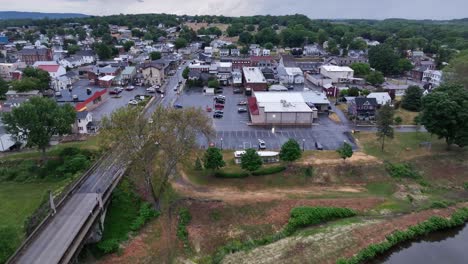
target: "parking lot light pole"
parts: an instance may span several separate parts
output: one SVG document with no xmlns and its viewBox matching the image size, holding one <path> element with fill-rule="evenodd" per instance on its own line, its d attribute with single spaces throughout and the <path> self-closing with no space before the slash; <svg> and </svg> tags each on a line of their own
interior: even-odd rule
<svg viewBox="0 0 468 264">
<path fill-rule="evenodd" d="M 303 142 L 302 146 L 302 150 L 304 153 L 305 149 L 305 139 L 302 139 L 302 144 Z"/>
<path fill-rule="evenodd" d="M 223 138 L 220 139 L 221 143 L 221 150 L 223 150 Z"/>
</svg>

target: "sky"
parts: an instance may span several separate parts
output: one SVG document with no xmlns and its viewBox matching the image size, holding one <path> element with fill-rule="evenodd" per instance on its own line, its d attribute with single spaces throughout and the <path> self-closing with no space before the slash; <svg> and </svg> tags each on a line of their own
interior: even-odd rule
<svg viewBox="0 0 468 264">
<path fill-rule="evenodd" d="M 275 15 L 294 14 L 298 13 L 306 15 L 311 18 L 359 18 L 374 19 L 397 18 L 420 19 L 447 19 L 468 17 L 468 0 L 294 0 L 188 0 L 14 0 L 0 0 L 0 11 L 26 11 L 72 13 L 82 13 L 92 15 L 99 15 L 149 13 L 155 13 L 186 14 L 191 15 L 200 14 L 235 16 L 264 15 L 268 14 Z"/>
</svg>

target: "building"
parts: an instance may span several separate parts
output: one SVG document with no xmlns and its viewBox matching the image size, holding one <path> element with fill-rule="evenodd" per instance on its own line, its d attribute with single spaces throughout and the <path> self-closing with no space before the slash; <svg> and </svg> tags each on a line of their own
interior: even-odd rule
<svg viewBox="0 0 468 264">
<path fill-rule="evenodd" d="M 279 152 L 269 151 L 257 151 L 257 153 L 260 157 L 262 160 L 264 164 L 275 163 L 279 162 L 280 161 L 279 156 Z M 236 164 L 240 164 L 241 162 L 241 157 L 247 152 L 245 151 L 236 151 L 234 152 L 235 162 Z"/>
<path fill-rule="evenodd" d="M 13 90 L 9 90 L 5 95 L 6 95 L 6 99 L 0 106 L 1 113 L 2 112 L 10 112 L 14 107 L 18 107 L 23 103 L 27 101 L 31 98 L 37 96 L 42 96 L 40 92 L 38 90 L 34 90 L 26 92 L 17 92 Z"/>
<path fill-rule="evenodd" d="M 121 74 L 121 78 L 124 83 L 132 83 L 132 82 L 135 77 L 137 72 L 136 67 L 132 66 L 127 66 L 122 72 Z"/>
<path fill-rule="evenodd" d="M 107 89 L 97 88 L 86 88 L 79 87 L 62 90 L 57 96 L 56 94 L 55 100 L 60 104 L 68 103 L 72 104 L 77 112 L 86 111 L 91 111 L 99 106 L 108 99 L 109 95 Z"/>
<path fill-rule="evenodd" d="M 82 59 L 83 64 L 91 64 L 95 62 L 96 60 L 96 55 L 94 51 L 92 50 L 80 50 L 75 53 L 75 56 L 80 56 Z"/>
<path fill-rule="evenodd" d="M 378 105 L 381 106 L 387 104 L 387 103 L 390 104 L 392 100 L 388 92 L 374 92 L 367 95 L 367 98 L 375 98 L 377 102 Z"/>
<path fill-rule="evenodd" d="M 24 48 L 18 52 L 18 59 L 24 62 L 28 65 L 33 65 L 35 62 L 40 61 L 51 61 L 53 58 L 51 49 L 45 48 Z"/>
<path fill-rule="evenodd" d="M 66 74 L 66 69 L 62 66 L 53 61 L 46 61 L 44 62 L 38 62 L 34 63 L 34 67 L 38 69 L 44 70 L 44 71 L 48 72 L 52 80 L 58 77 Z"/>
<path fill-rule="evenodd" d="M 306 74 L 306 79 L 308 80 L 315 85 L 321 87 L 328 87 L 332 86 L 332 79 L 328 77 L 321 74 Z"/>
<path fill-rule="evenodd" d="M 272 68 L 276 65 L 275 64 L 273 57 L 269 56 L 251 56 L 250 59 L 251 63 L 250 66 L 253 67 L 258 67 L 262 69 L 265 68 Z"/>
<path fill-rule="evenodd" d="M 228 56 L 230 55 L 230 53 L 229 49 L 220 49 L 219 54 L 221 57 Z"/>
<path fill-rule="evenodd" d="M 349 82 L 349 81 L 354 79 L 354 70 L 353 70 L 349 67 L 345 66 L 323 65 L 319 68 L 320 70 L 320 74 L 329 78 L 332 80 L 332 83 L 338 83 Z"/>
<path fill-rule="evenodd" d="M 141 64 L 140 69 L 142 74 L 143 80 L 143 84 L 147 86 L 151 86 L 155 85 L 162 86 L 165 75 L 165 68 L 164 64 L 152 62 L 149 63 Z"/>
<path fill-rule="evenodd" d="M 328 112 L 330 108 L 330 102 L 327 97 L 326 93 L 322 92 L 312 91 L 305 91 L 301 93 L 304 100 L 308 106 L 320 113 L 324 112 Z M 315 119 L 319 116 L 314 116 Z"/>
<path fill-rule="evenodd" d="M 268 87 L 268 86 L 267 82 L 260 68 L 254 67 L 244 67 L 243 70 L 243 81 L 244 87 L 249 88 L 250 88 L 255 91 L 266 91 Z"/>
<path fill-rule="evenodd" d="M 425 70 L 423 74 L 423 81 L 428 83 L 432 85 L 434 87 L 439 87 L 442 81 L 442 71 L 434 70 Z"/>
<path fill-rule="evenodd" d="M 77 112 L 75 122 L 72 128 L 72 132 L 78 134 L 89 134 L 94 133 L 97 131 L 93 122 L 93 118 L 91 113 L 87 111 L 80 111 L 82 112 Z"/>
<path fill-rule="evenodd" d="M 237 86 L 241 86 L 242 84 L 242 75 L 241 71 L 237 70 L 233 70 L 232 73 L 232 84 L 237 87 Z"/>
<path fill-rule="evenodd" d="M 297 67 L 282 67 L 278 69 L 278 71 L 280 76 L 280 80 L 282 83 L 291 84 L 303 84 L 304 82 L 304 75 L 301 69 Z"/>
<path fill-rule="evenodd" d="M 14 72 L 18 67 L 18 65 L 13 63 L 0 63 L 0 77 L 3 79 L 8 81 L 12 79 L 12 72 Z"/>
<path fill-rule="evenodd" d="M 375 119 L 375 117 L 378 106 L 377 100 L 374 98 L 357 97 L 352 100 L 348 101 L 348 113 L 349 113 L 357 118 L 357 119 L 362 120 L 371 120 Z"/>
<path fill-rule="evenodd" d="M 286 125 L 311 126 L 314 120 L 317 116 L 317 110 L 313 106 L 309 106 L 304 99 L 302 93 L 298 92 L 254 92 L 254 95 L 248 99 L 248 104 L 252 125 L 276 125 L 281 126 Z"/>
</svg>

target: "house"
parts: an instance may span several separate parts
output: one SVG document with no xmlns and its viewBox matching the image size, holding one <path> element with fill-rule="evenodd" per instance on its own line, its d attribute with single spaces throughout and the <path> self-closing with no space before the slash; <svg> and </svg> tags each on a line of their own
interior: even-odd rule
<svg viewBox="0 0 468 264">
<path fill-rule="evenodd" d="M 434 87 L 439 87 L 443 79 L 442 72 L 443 71 L 433 70 L 427 70 L 423 72 L 423 81 L 429 83 Z"/>
<path fill-rule="evenodd" d="M 368 63 L 368 61 L 367 57 L 359 56 L 355 57 L 348 56 L 344 57 L 332 57 L 328 58 L 325 62 L 325 64 L 340 66 L 349 66 L 353 64 L 354 63 Z"/>
<path fill-rule="evenodd" d="M 277 83 L 277 79 L 274 70 L 270 68 L 264 68 L 261 70 L 264 76 L 268 83 L 269 84 Z"/>
<path fill-rule="evenodd" d="M 303 84 L 304 82 L 304 75 L 301 69 L 297 67 L 282 67 L 277 69 L 280 76 L 280 82 L 287 84 Z"/>
<path fill-rule="evenodd" d="M 378 107 L 377 99 L 373 98 L 357 97 L 353 100 L 348 102 L 348 113 L 349 113 L 357 118 L 357 119 L 362 120 L 371 120 L 375 119 L 376 111 Z"/>
<path fill-rule="evenodd" d="M 18 52 L 18 59 L 24 62 L 28 65 L 33 65 L 35 62 L 40 61 L 51 61 L 53 58 L 51 49 L 45 48 L 24 48 Z"/>
<path fill-rule="evenodd" d="M 107 76 L 111 76 L 116 77 L 120 72 L 120 68 L 118 67 L 114 67 L 110 65 L 108 65 L 104 67 L 95 66 L 90 70 L 88 72 L 88 78 L 91 82 L 95 84 L 99 84 L 99 78 L 102 77 Z M 111 80 L 113 79 L 112 77 Z"/>
<path fill-rule="evenodd" d="M 241 55 L 240 52 L 240 50 L 238 49 L 231 49 L 230 51 L 230 55 L 233 56 L 237 57 Z"/>
<path fill-rule="evenodd" d="M 204 53 L 210 55 L 214 54 L 213 53 L 213 47 L 205 47 L 204 49 Z"/>
<path fill-rule="evenodd" d="M 219 54 L 221 57 L 228 56 L 229 56 L 230 52 L 229 49 L 220 49 Z"/>
<path fill-rule="evenodd" d="M 109 94 L 107 89 L 97 88 L 93 87 L 89 87 L 85 89 L 82 87 L 70 87 L 69 89 L 65 89 L 61 91 L 55 96 L 55 100 L 60 104 L 68 103 L 74 105 L 76 112 L 87 111 L 91 111 L 99 106 L 109 98 Z"/>
<path fill-rule="evenodd" d="M 250 59 L 251 63 L 250 66 L 253 67 L 258 67 L 262 69 L 265 68 L 273 68 L 275 63 L 273 57 L 266 55 L 264 56 L 251 56 Z"/>
<path fill-rule="evenodd" d="M 0 63 L 0 77 L 3 79 L 8 81 L 12 79 L 12 72 L 14 72 L 18 67 L 18 65 L 14 63 Z"/>
<path fill-rule="evenodd" d="M 61 65 L 66 68 L 75 68 L 80 66 L 84 64 L 81 56 L 74 56 L 72 57 L 68 57 L 60 60 L 59 63 Z"/>
<path fill-rule="evenodd" d="M 35 68 L 43 70 L 49 73 L 49 74 L 52 80 L 53 79 L 63 75 L 66 74 L 66 69 L 62 66 L 53 61 L 39 61 L 33 64 Z"/>
<path fill-rule="evenodd" d="M 136 67 L 132 66 L 128 66 L 122 71 L 121 76 L 123 83 L 132 83 L 134 78 L 135 78 L 137 72 Z"/>
<path fill-rule="evenodd" d="M 72 132 L 74 133 L 81 134 L 86 134 L 95 133 L 95 127 L 93 121 L 92 113 L 91 113 L 87 111 L 80 111 L 82 112 L 77 112 L 75 122 L 72 128 Z"/>
<path fill-rule="evenodd" d="M 249 88 L 250 88 L 255 91 L 266 91 L 268 87 L 268 86 L 267 82 L 260 68 L 254 67 L 244 67 L 243 70 L 243 81 L 244 87 Z"/>
<path fill-rule="evenodd" d="M 5 95 L 6 99 L 0 107 L 0 111 L 3 112 L 10 112 L 14 107 L 18 107 L 23 103 L 33 97 L 38 96 L 42 96 L 40 92 L 38 90 L 34 90 L 26 92 L 17 92 L 13 90 L 9 90 Z"/>
<path fill-rule="evenodd" d="M 154 62 L 148 62 L 150 63 L 145 63 L 141 65 L 140 64 L 140 69 L 143 76 L 143 84 L 147 86 L 151 86 L 155 85 L 162 86 L 165 75 L 165 65 L 160 63 Z"/>
<path fill-rule="evenodd" d="M 381 106 L 386 104 L 390 104 L 392 100 L 388 92 L 374 92 L 367 95 L 367 98 L 375 98 L 377 102 L 378 105 Z"/>
<path fill-rule="evenodd" d="M 312 109 L 317 112 L 320 113 L 329 111 L 330 106 L 330 102 L 327 97 L 327 96 L 324 92 L 310 91 L 305 91 L 301 93 L 307 105 Z M 318 116 L 314 116 L 315 119 Z"/>
<path fill-rule="evenodd" d="M 232 76 L 232 63 L 230 62 L 220 62 L 216 65 L 217 67 L 217 77 L 220 82 L 225 85 L 228 85 L 228 83 Z"/>
<path fill-rule="evenodd" d="M 321 74 L 331 79 L 333 84 L 334 83 L 338 83 L 347 82 L 353 79 L 354 77 L 354 69 L 353 71 L 350 67 L 344 66 L 324 65 L 322 65 L 319 69 Z"/>
<path fill-rule="evenodd" d="M 314 45 L 308 45 L 304 46 L 303 51 L 303 55 L 310 56 L 323 56 L 327 54 L 326 51 L 317 44 L 312 44 Z"/>
<path fill-rule="evenodd" d="M 87 50 L 80 50 L 75 53 L 75 56 L 80 56 L 83 64 L 91 64 L 95 62 L 96 60 L 96 55 L 94 51 L 89 49 Z"/>
<path fill-rule="evenodd" d="M 240 86 L 242 83 L 242 72 L 239 70 L 233 70 L 232 75 L 232 84 L 235 86 Z"/>
<path fill-rule="evenodd" d="M 321 87 L 331 87 L 332 85 L 332 79 L 328 77 L 321 74 L 306 74 L 306 79 L 315 85 Z"/>
</svg>

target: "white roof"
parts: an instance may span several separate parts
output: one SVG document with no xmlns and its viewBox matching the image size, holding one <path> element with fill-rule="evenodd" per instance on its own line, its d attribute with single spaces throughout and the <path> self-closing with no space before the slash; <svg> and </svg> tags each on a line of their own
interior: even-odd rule
<svg viewBox="0 0 468 264">
<path fill-rule="evenodd" d="M 373 92 L 368 95 L 367 98 L 375 98 L 378 104 L 381 105 L 386 104 L 386 103 L 391 101 L 391 99 L 390 95 L 386 92 Z"/>
<path fill-rule="evenodd" d="M 302 95 L 306 103 L 317 104 L 330 104 L 330 102 L 324 92 L 306 91 L 302 93 Z"/>
<path fill-rule="evenodd" d="M 5 151 L 10 150 L 8 149 L 14 145 L 15 145 L 15 141 L 12 139 L 10 134 L 2 134 L 4 135 L 0 135 L 0 142 L 1 140 L 2 144 L 0 144 L 0 151 Z"/>
<path fill-rule="evenodd" d="M 323 65 L 322 68 L 329 72 L 351 72 L 353 71 L 350 67 L 344 66 L 326 65 Z"/>
<path fill-rule="evenodd" d="M 279 152 L 269 151 L 257 151 L 257 154 L 261 157 L 274 157 L 279 155 Z M 247 152 L 243 150 L 241 151 L 235 151 L 234 153 L 235 157 L 240 157 L 246 153 Z"/>
<path fill-rule="evenodd" d="M 285 67 L 285 70 L 288 75 L 303 75 L 303 73 L 301 69 L 297 67 Z"/>
<path fill-rule="evenodd" d="M 219 67 L 225 68 L 229 68 L 232 67 L 232 62 L 220 62 L 219 65 Z"/>
<path fill-rule="evenodd" d="M 110 81 L 114 79 L 115 77 L 116 76 L 107 75 L 106 76 L 100 77 L 99 80 L 102 81 Z"/>
<path fill-rule="evenodd" d="M 59 64 L 55 61 L 36 61 L 33 65 L 33 67 L 37 67 L 43 65 L 57 65 Z"/>
<path fill-rule="evenodd" d="M 311 108 L 307 105 L 301 92 L 254 92 L 255 98 L 256 96 L 258 106 L 263 107 L 265 112 L 313 112 Z"/>
<path fill-rule="evenodd" d="M 244 67 L 243 70 L 244 76 L 247 83 L 266 83 L 266 80 L 263 74 L 260 69 L 261 68 L 255 67 Z"/>
<path fill-rule="evenodd" d="M 288 91 L 288 90 L 285 86 L 281 85 L 272 85 L 269 87 L 269 91 Z"/>
</svg>

